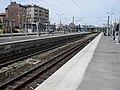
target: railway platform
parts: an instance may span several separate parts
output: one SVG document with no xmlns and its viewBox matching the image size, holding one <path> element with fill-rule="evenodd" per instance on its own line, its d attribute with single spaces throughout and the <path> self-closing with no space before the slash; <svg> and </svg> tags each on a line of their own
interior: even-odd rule
<svg viewBox="0 0 120 90">
<path fill-rule="evenodd" d="M 83 49 L 72 58 L 64 65 L 59 69 L 51 76 L 34 90 L 120 90 L 120 44 L 118 44 L 109 37 L 105 36 L 104 37 L 102 33 L 99 35 L 90 43 Z"/>
<path fill-rule="evenodd" d="M 64 34 L 60 32 L 57 32 L 53 34 L 41 34 L 40 36 L 36 35 L 30 35 L 24 36 L 20 36 L 20 35 L 19 33 L 17 37 L 17 35 L 12 37 L 0 37 L 0 45 L 8 44 L 20 42 L 31 41 L 32 40 L 43 39 L 47 38 L 58 37 L 70 35 L 79 34 L 86 33 L 90 33 L 88 32 L 84 32 L 72 33 L 68 33 Z"/>
</svg>

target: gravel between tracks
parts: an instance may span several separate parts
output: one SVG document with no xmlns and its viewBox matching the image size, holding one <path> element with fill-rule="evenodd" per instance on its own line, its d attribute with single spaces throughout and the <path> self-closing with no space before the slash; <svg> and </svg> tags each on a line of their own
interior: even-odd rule
<svg viewBox="0 0 120 90">
<path fill-rule="evenodd" d="M 7 67 L 2 68 L 0 71 L 0 84 L 4 83 L 9 80 L 17 76 L 18 75 L 19 75 L 29 70 L 39 64 L 41 64 L 45 62 L 51 58 L 59 53 L 60 53 L 65 50 L 66 50 L 71 47 L 75 45 L 75 43 L 79 42 L 77 41 L 72 43 L 71 43 L 60 47 L 49 51 L 44 53 L 33 56 L 32 57 L 27 59 L 23 61 L 20 61 L 16 63 L 12 64 Z"/>
</svg>

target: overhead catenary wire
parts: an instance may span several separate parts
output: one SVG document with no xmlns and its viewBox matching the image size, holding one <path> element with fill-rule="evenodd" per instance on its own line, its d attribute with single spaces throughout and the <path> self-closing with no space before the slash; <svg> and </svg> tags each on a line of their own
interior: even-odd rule
<svg viewBox="0 0 120 90">
<path fill-rule="evenodd" d="M 56 1 L 62 4 L 62 6 L 63 6 L 67 8 L 67 9 L 71 11 L 72 9 L 73 8 L 69 7 L 64 3 L 60 0 L 58 0 Z M 70 14 L 73 16 L 76 16 L 72 14 Z"/>
<path fill-rule="evenodd" d="M 60 13 L 65 13 L 65 16 L 67 14 L 73 17 L 73 16 L 76 16 L 70 13 L 72 12 L 69 12 L 66 10 L 61 9 L 61 8 L 54 5 L 43 0 L 34 0 L 38 3 L 37 4 L 41 3 L 45 3 L 43 4 L 46 5 L 57 11 L 60 11 Z M 75 5 L 77 5 L 77 7 L 79 7 L 85 14 L 86 12 L 86 15 L 90 17 L 89 20 L 90 18 L 93 22 L 94 21 L 93 18 L 94 17 L 91 17 L 88 13 L 89 12 L 87 12 L 83 9 L 75 2 L 72 0 L 73 1 Z M 87 21 L 88 23 L 89 21 L 90 20 Z M 86 19 L 88 18 L 87 16 Z M 53 19 L 52 21 L 54 21 Z M 75 4 L 75 3 L 76 3 L 77 4 Z M 54 16 L 54 18 L 55 18 L 55 17 Z M 66 18 L 67 18 L 67 17 L 66 16 Z M 75 17 L 75 18 L 76 18 L 77 17 Z"/>
<path fill-rule="evenodd" d="M 63 13 L 65 13 L 72 16 L 73 15 L 69 12 L 60 8 L 58 8 L 58 7 L 51 4 L 42 0 L 40 0 L 42 2 L 52 7 L 53 7 L 58 10 L 62 12 Z M 35 0 L 37 1 L 39 0 L 37 0 Z"/>
<path fill-rule="evenodd" d="M 60 13 L 65 13 L 65 16 L 67 14 L 71 16 L 73 16 L 71 18 L 74 16 L 76 15 L 74 15 L 69 12 L 58 7 L 54 5 L 43 0 L 35 0 L 33 1 L 37 2 L 38 5 L 39 3 L 41 3 L 39 4 L 44 3 L 45 7 L 47 4 L 47 6 L 52 8 L 53 10 L 60 11 Z M 86 13 L 89 17 L 92 17 L 90 15 L 89 16 L 87 12 L 83 10 L 85 14 Z M 93 21 L 94 21 L 92 18 L 89 18 Z M 89 22 L 89 19 L 86 21 Z M 50 19 L 53 21 L 55 20 Z M 79 6 L 79 8 L 80 8 L 80 7 Z M 57 14 L 57 13 L 56 12 L 56 14 Z M 66 16 L 66 18 L 67 18 L 67 17 Z M 75 17 L 75 18 L 76 18 L 77 17 Z M 86 18 L 87 20 L 87 17 Z M 67 21 L 68 21 L 68 20 L 67 19 Z"/>
<path fill-rule="evenodd" d="M 74 15 L 68 12 L 67 11 L 57 7 L 49 3 L 42 0 L 38 1 L 39 0 L 34 0 L 40 3 L 40 1 L 52 7 L 57 10 L 61 11 L 62 13 L 66 12 L 64 13 L 70 14 L 68 15 L 74 16 Z M 63 12 L 63 11 L 64 11 L 64 12 Z"/>
<path fill-rule="evenodd" d="M 91 16 L 83 9 L 73 0 L 71 1 L 81 10 L 88 16 L 89 16 L 89 17 L 91 20 L 96 22 L 97 23 L 93 18 L 92 16 Z"/>
<path fill-rule="evenodd" d="M 60 13 L 65 13 L 63 11 L 56 7 L 44 1 L 40 0 L 33 0 L 37 2 L 37 4 L 41 3 L 42 2 L 47 5 L 49 5 L 52 9 L 62 12 Z M 41 1 L 41 2 L 40 3 L 40 1 Z"/>
<path fill-rule="evenodd" d="M 115 0 L 115 1 L 111 10 L 112 13 L 114 9 L 115 8 L 118 1 L 119 0 Z"/>
<path fill-rule="evenodd" d="M 82 0 L 79 0 L 83 6 L 87 9 L 87 12 L 91 13 L 89 14 L 93 16 L 93 13 L 92 15 L 91 11 L 85 4 Z"/>
<path fill-rule="evenodd" d="M 49 3 L 42 0 L 38 1 L 39 0 L 34 0 L 38 3 L 41 3 L 42 2 L 43 3 L 47 5 L 53 9 L 61 12 L 61 13 L 65 13 L 65 16 L 67 14 L 71 16 L 72 19 L 74 15 L 67 11 L 57 7 Z M 52 18 L 51 17 L 50 21 L 54 21 Z M 55 20 L 55 21 L 59 21 L 60 20 Z M 69 21 L 71 20 L 67 20 L 66 22 Z M 66 18 L 68 18 L 67 16 Z M 65 20 L 63 21 L 65 22 Z M 57 14 L 56 13 L 56 15 L 57 15 Z M 40 1 L 41 1 L 41 2 L 40 2 Z"/>
<path fill-rule="evenodd" d="M 62 6 L 66 7 L 67 8 L 67 10 L 69 10 L 72 11 L 74 9 L 68 6 L 68 4 L 67 3 L 65 4 L 65 3 L 63 3 L 61 0 L 57 0 L 57 2 L 58 2 L 63 5 Z M 75 21 L 76 21 L 76 18 L 78 18 L 78 17 L 76 17 L 76 14 L 75 14 L 74 15 L 72 14 L 72 17 L 65 17 L 66 18 L 65 21 L 68 21 L 68 20 L 66 19 L 71 18 L 71 20 L 69 20 L 69 21 L 72 21 L 73 20 L 73 17 L 75 18 Z M 80 21 L 80 20 L 77 20 L 77 21 Z M 81 18 L 79 17 L 79 18 Z"/>
</svg>

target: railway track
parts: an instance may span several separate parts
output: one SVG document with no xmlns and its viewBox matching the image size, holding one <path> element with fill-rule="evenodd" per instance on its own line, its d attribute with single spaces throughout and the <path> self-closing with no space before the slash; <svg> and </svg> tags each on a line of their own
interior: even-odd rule
<svg viewBox="0 0 120 90">
<path fill-rule="evenodd" d="M 14 56 L 9 56 L 13 58 L 7 58 L 8 61 L 4 62 L 0 64 L 0 68 L 5 67 L 11 64 L 16 62 L 21 61 L 28 58 L 36 55 L 42 53 L 46 52 L 53 49 L 61 46 L 63 44 L 58 44 L 60 45 L 50 46 L 43 50 L 38 51 L 34 53 L 29 53 L 28 51 L 25 55 L 23 52 L 23 54 L 19 56 L 19 57 L 18 59 L 16 55 Z M 44 48 L 44 47 L 43 46 L 43 48 Z M 33 50 L 33 52 L 34 52 L 34 51 Z M 20 56 L 21 56 L 21 57 L 20 58 Z"/>
<path fill-rule="evenodd" d="M 20 75 L 5 83 L 1 85 L 0 84 L 0 89 L 3 90 L 20 90 L 20 89 L 25 87 L 26 86 L 30 83 L 34 81 L 36 79 L 41 76 L 44 76 L 45 73 L 51 71 L 51 69 L 58 65 L 59 65 L 64 62 L 64 63 L 66 62 L 80 50 L 89 43 L 92 39 L 96 37 L 96 33 L 95 35 L 92 35 L 81 40 L 81 42 L 77 44 L 73 47 L 59 54 L 48 61 L 35 67 L 30 70 L 26 72 L 21 75 Z"/>
<path fill-rule="evenodd" d="M 27 51 L 22 50 L 23 52 L 18 53 L 20 52 L 15 52 L 7 54 L 3 56 L 1 54 L 0 61 L 0 68 L 5 67 L 11 64 L 16 62 L 21 61 L 35 55 L 48 51 L 56 48 L 71 42 L 74 42 L 72 41 L 79 39 L 77 38 L 78 39 L 68 40 L 68 39 L 64 41 L 54 42 L 52 44 L 50 43 L 45 45 L 39 46 L 35 48 L 33 48 Z M 84 35 L 78 38 L 80 39 L 85 37 L 90 34 L 85 34 L 87 35 Z"/>
</svg>

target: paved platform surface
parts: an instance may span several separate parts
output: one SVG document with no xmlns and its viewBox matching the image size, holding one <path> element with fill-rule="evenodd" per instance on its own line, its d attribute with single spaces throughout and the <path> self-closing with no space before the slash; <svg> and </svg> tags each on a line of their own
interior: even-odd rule
<svg viewBox="0 0 120 90">
<path fill-rule="evenodd" d="M 41 36 L 33 35 L 28 35 L 27 37 L 23 36 L 15 36 L 11 38 L 12 37 L 1 37 L 0 40 L 0 45 L 2 45 L 16 42 L 21 42 L 31 40 L 41 39 L 48 38 L 56 37 L 63 36 L 72 35 L 77 34 L 90 33 L 88 32 L 84 32 L 70 33 L 65 33 L 65 34 L 57 32 L 58 33 L 50 34 L 42 34 Z"/>
<path fill-rule="evenodd" d="M 72 58 L 64 65 L 51 76 L 44 82 L 38 87 L 34 90 L 76 90 L 80 84 L 80 83 L 83 78 L 84 73 L 88 65 L 91 60 L 95 50 L 97 46 L 99 41 L 102 34 L 101 34 L 96 38 L 84 48 Z"/>
<path fill-rule="evenodd" d="M 96 49 L 92 59 L 87 68 L 85 72 L 84 77 L 82 80 L 82 81 L 78 87 L 77 90 L 120 90 L 120 44 L 115 44 L 117 43 L 110 38 L 111 37 L 102 36 L 102 37 Z"/>
<path fill-rule="evenodd" d="M 41 34 L 40 36 L 36 35 L 32 35 L 22 36 L 13 36 L 12 38 L 10 37 L 0 37 L 0 43 L 12 42 L 17 41 L 26 40 L 33 39 L 42 38 L 54 36 L 61 35 L 61 32 L 60 34 L 59 33 L 55 34 L 51 35 L 53 34 Z M 64 35 L 64 34 L 63 33 L 63 35 Z"/>
<path fill-rule="evenodd" d="M 57 71 L 49 78 L 38 87 L 34 90 L 120 90 L 120 44 L 118 44 L 109 37 L 105 36 L 102 35 L 101 37 L 100 35 L 88 45 L 81 51 L 77 54 L 69 61 Z"/>
</svg>

